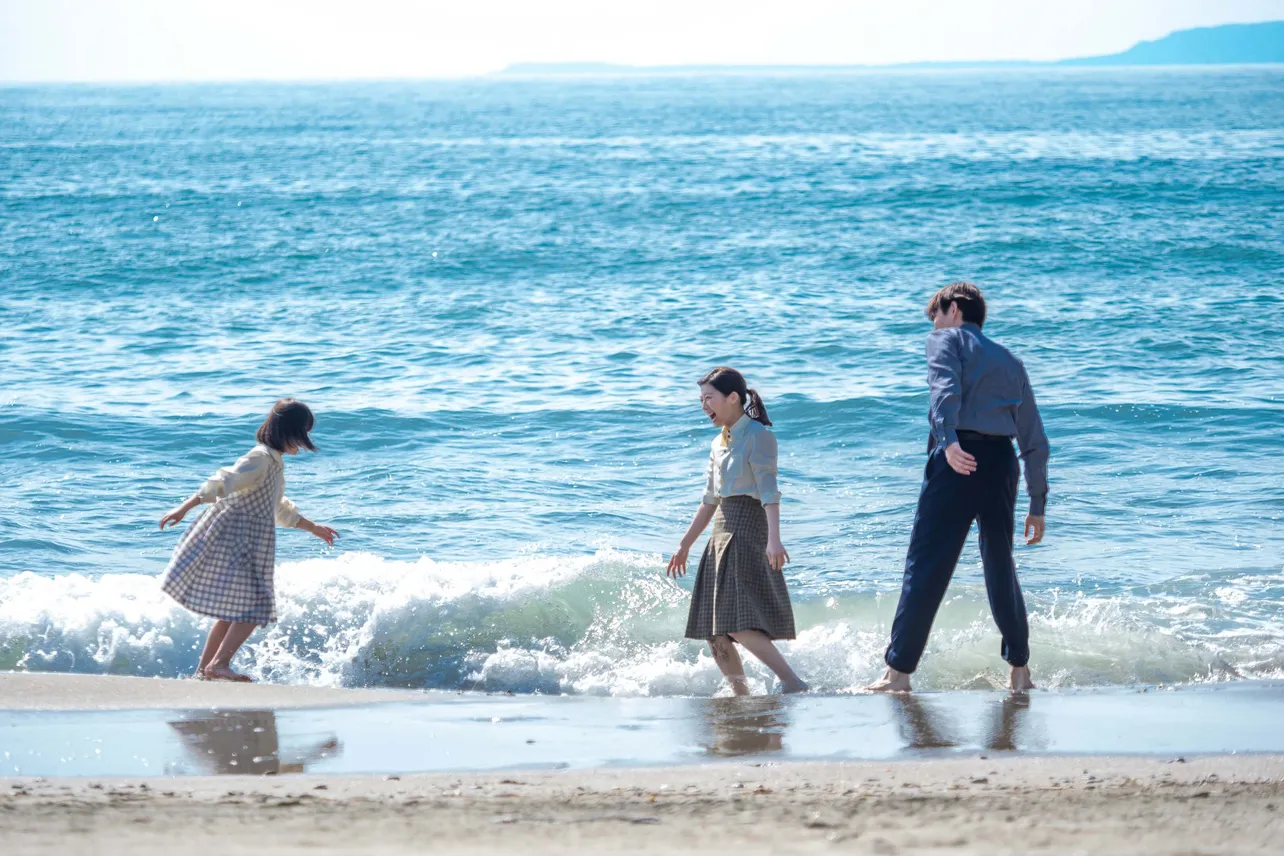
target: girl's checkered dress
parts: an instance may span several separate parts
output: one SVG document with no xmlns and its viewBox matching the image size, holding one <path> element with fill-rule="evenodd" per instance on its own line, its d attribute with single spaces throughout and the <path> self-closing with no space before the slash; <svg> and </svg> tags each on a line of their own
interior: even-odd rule
<svg viewBox="0 0 1284 856">
<path fill-rule="evenodd" d="M 181 604 L 196 613 L 223 620 L 267 625 L 277 620 L 274 598 L 274 570 L 277 511 L 284 489 L 284 471 L 282 462 L 274 456 L 265 456 L 266 473 L 254 485 L 216 500 L 185 532 L 175 550 L 163 578 L 162 589 Z"/>
<path fill-rule="evenodd" d="M 795 639 L 795 625 L 788 590 L 783 574 L 771 569 L 766 554 L 768 531 L 766 513 L 760 500 L 755 497 L 739 495 L 721 498 L 714 517 L 712 533 L 700 563 L 695 582 L 685 637 L 707 640 L 733 632 L 757 629 L 773 639 Z"/>
</svg>

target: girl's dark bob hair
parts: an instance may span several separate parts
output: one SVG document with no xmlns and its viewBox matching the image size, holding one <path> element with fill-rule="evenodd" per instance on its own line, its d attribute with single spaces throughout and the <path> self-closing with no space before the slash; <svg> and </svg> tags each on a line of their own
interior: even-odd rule
<svg viewBox="0 0 1284 856">
<path fill-rule="evenodd" d="M 256 433 L 257 441 L 281 453 L 285 453 L 291 447 L 308 450 L 315 452 L 316 448 L 308 435 L 315 425 L 314 415 L 308 406 L 302 402 L 292 398 L 283 398 L 275 403 L 272 409 Z"/>
</svg>

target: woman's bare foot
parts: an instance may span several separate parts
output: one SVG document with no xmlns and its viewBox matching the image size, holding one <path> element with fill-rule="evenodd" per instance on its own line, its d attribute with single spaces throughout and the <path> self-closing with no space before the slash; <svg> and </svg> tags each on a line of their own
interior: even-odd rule
<svg viewBox="0 0 1284 856">
<path fill-rule="evenodd" d="M 1025 692 L 1035 688 L 1028 666 L 1016 667 L 1015 665 L 1011 670 L 1009 687 L 1012 692 Z"/>
<path fill-rule="evenodd" d="M 237 682 L 253 682 L 252 678 L 234 671 L 228 666 L 211 665 L 205 668 L 203 673 L 206 680 L 211 680 Z"/>
<path fill-rule="evenodd" d="M 866 691 L 876 692 L 899 693 L 906 693 L 911 692 L 910 678 L 909 674 L 900 672 L 892 668 L 888 667 L 880 679 L 865 687 Z"/>
</svg>

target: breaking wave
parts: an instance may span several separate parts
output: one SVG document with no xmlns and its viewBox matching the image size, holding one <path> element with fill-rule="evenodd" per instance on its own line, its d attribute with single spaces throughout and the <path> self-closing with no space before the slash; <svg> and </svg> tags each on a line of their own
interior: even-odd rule
<svg viewBox="0 0 1284 856">
<path fill-rule="evenodd" d="M 703 644 L 681 638 L 689 590 L 664 579 L 660 557 L 604 549 L 591 557 L 525 556 L 491 562 L 391 561 L 366 553 L 280 564 L 277 572 L 278 624 L 257 632 L 237 662 L 250 674 L 265 681 L 328 686 L 378 686 L 623 696 L 709 695 L 724 691 L 720 675 Z M 1278 675 L 1284 662 L 1284 633 L 1271 623 L 1231 622 L 1189 596 L 1136 595 L 1107 598 L 1053 591 L 1030 595 L 1034 673 L 1041 685 L 1053 687 L 1189 682 Z M 139 574 L 43 576 L 26 572 L 0 581 L 0 668 L 173 677 L 192 672 L 208 625 L 161 594 L 156 577 Z M 852 691 L 877 676 L 896 593 L 854 589 L 795 597 L 799 638 L 782 646 L 795 666 L 819 691 Z M 922 689 L 984 688 L 1002 680 L 998 638 L 979 587 L 956 584 L 940 615 L 917 681 Z M 1229 609 L 1245 602 L 1234 581 L 1220 581 L 1205 600 Z M 746 657 L 752 683 L 762 692 L 774 684 L 767 670 Z"/>
</svg>

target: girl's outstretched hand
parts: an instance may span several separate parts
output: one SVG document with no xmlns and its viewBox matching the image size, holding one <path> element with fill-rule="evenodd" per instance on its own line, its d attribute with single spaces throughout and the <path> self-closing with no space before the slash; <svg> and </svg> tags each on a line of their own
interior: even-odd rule
<svg viewBox="0 0 1284 856">
<path fill-rule="evenodd" d="M 780 541 L 778 539 L 769 541 L 766 551 L 769 563 L 773 570 L 779 572 L 783 570 L 784 565 L 790 561 L 790 557 Z"/>
<path fill-rule="evenodd" d="M 666 572 L 666 576 L 676 578 L 680 576 L 685 576 L 688 556 L 689 551 L 689 547 L 679 545 L 678 549 L 669 560 L 668 566 Z"/>
<path fill-rule="evenodd" d="M 160 529 L 165 529 L 167 525 L 176 525 L 182 521 L 189 509 L 187 503 L 174 508 L 163 516 L 160 521 Z"/>
<path fill-rule="evenodd" d="M 160 527 L 163 530 L 168 525 L 176 525 L 183 520 L 188 511 L 200 504 L 201 500 L 199 495 L 194 495 L 182 504 L 173 509 L 161 518 Z"/>
<path fill-rule="evenodd" d="M 312 523 L 308 531 L 325 542 L 329 546 L 333 546 L 335 540 L 339 538 L 339 533 L 333 528 L 326 526 Z"/>
</svg>

